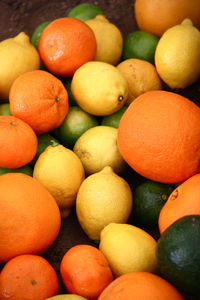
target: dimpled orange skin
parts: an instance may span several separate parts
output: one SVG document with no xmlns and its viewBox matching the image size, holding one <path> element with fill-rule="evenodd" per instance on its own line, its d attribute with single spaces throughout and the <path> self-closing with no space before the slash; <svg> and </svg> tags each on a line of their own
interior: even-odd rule
<svg viewBox="0 0 200 300">
<path fill-rule="evenodd" d="M 200 172 L 200 108 L 190 100 L 180 95 L 171 92 L 163 91 L 149 91 L 136 98 L 127 109 L 120 120 L 118 131 L 118 139 L 117 139 L 119 150 L 123 158 L 133 169 L 141 175 L 149 179 L 165 183 L 179 183 Z"/>
</svg>

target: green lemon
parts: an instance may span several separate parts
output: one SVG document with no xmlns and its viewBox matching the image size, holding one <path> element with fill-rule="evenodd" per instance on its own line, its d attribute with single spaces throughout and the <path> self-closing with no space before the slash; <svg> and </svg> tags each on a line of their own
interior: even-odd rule
<svg viewBox="0 0 200 300">
<path fill-rule="evenodd" d="M 135 58 L 148 61 L 154 64 L 154 60 L 155 52 L 159 39 L 159 38 L 152 34 L 147 32 L 141 31 L 135 31 L 128 34 L 128 35 L 124 40 L 123 50 L 122 54 L 124 60 L 132 58 Z"/>
<path fill-rule="evenodd" d="M 171 185 L 166 184 L 153 181 L 145 181 L 136 187 L 134 193 L 133 197 L 134 201 L 133 208 L 133 214 L 136 221 L 145 226 L 156 227 L 158 224 L 158 219 L 160 211 L 163 206 L 167 200 L 173 189 Z"/>
<path fill-rule="evenodd" d="M 68 113 L 60 127 L 57 128 L 53 131 L 57 139 L 65 146 L 72 148 L 79 137 L 88 129 L 98 125 L 98 122 L 96 118 L 92 115 L 86 112 L 79 107 L 77 106 L 70 106 L 69 109 Z"/>
<path fill-rule="evenodd" d="M 96 17 L 96 15 L 101 14 L 105 15 L 104 14 L 103 10 L 97 5 L 90 3 L 84 3 L 76 6 L 71 9 L 68 14 L 67 17 L 73 17 L 78 19 L 84 22 L 87 20 L 92 19 Z"/>
<path fill-rule="evenodd" d="M 23 173 L 28 175 L 31 176 L 33 175 L 33 170 L 31 166 L 30 165 L 26 165 L 24 166 L 19 168 L 13 169 L 11 169 L 0 167 L 0 175 L 2 175 L 8 173 Z"/>
<path fill-rule="evenodd" d="M 66 81 L 65 85 L 66 91 L 67 89 L 68 95 L 69 105 L 72 106 L 77 106 L 77 104 L 72 94 L 71 90 L 71 86 L 72 78 L 68 78 Z"/>
<path fill-rule="evenodd" d="M 0 105 L 0 115 L 11 115 L 10 108 L 10 107 L 9 103 L 3 103 L 1 104 Z"/>
<path fill-rule="evenodd" d="M 101 125 L 114 127 L 117 128 L 118 128 L 120 120 L 122 116 L 127 108 L 127 106 L 123 106 L 120 110 L 110 115 L 106 116 L 105 115 L 102 119 Z"/>
<path fill-rule="evenodd" d="M 42 23 L 34 30 L 34 31 L 31 37 L 31 42 L 33 46 L 37 49 L 38 43 L 42 32 L 46 26 L 50 23 L 51 23 L 51 21 L 47 21 Z"/>
</svg>

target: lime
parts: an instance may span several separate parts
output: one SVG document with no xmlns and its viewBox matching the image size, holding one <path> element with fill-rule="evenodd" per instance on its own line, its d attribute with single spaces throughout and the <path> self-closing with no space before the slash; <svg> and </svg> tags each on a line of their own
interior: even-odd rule
<svg viewBox="0 0 200 300">
<path fill-rule="evenodd" d="M 10 107 L 9 103 L 3 103 L 1 104 L 0 105 L 0 115 L 11 115 L 10 108 Z"/>
<path fill-rule="evenodd" d="M 37 160 L 39 156 L 47 147 L 48 146 L 54 144 L 54 142 L 57 142 L 58 143 L 57 139 L 53 137 L 53 136 L 48 133 L 44 134 L 42 134 L 37 136 L 38 144 L 37 152 L 33 160 L 31 161 L 31 165 L 34 165 Z"/>
<path fill-rule="evenodd" d="M 26 165 L 24 166 L 19 168 L 13 169 L 11 169 L 0 167 L 0 175 L 2 175 L 8 173 L 23 173 L 28 175 L 31 176 L 33 175 L 33 171 L 30 165 Z"/>
<path fill-rule="evenodd" d="M 101 14 L 105 15 L 104 14 L 103 10 L 97 5 L 89 3 L 84 3 L 76 6 L 71 9 L 68 14 L 67 17 L 73 17 L 78 19 L 84 22 L 87 20 L 92 19 L 96 17 L 96 15 Z"/>
<path fill-rule="evenodd" d="M 72 94 L 71 89 L 71 84 L 72 78 L 69 78 L 66 80 L 65 87 L 67 89 L 68 95 L 69 105 L 72 106 L 77 106 L 77 104 Z"/>
<path fill-rule="evenodd" d="M 98 122 L 96 118 L 83 110 L 80 107 L 76 106 L 70 106 L 69 109 L 68 113 L 60 127 L 56 128 L 54 131 L 54 133 L 56 137 L 62 144 L 72 149 L 74 145 L 77 140 L 84 132 L 90 128 L 98 125 Z"/>
<path fill-rule="evenodd" d="M 124 40 L 123 50 L 122 55 L 124 60 L 131 58 L 135 58 L 148 61 L 154 64 L 154 60 L 155 52 L 159 39 L 159 38 L 152 34 L 147 32 L 141 31 L 135 31 L 128 34 L 128 35 Z"/>
<path fill-rule="evenodd" d="M 133 197 L 134 201 L 133 210 L 134 219 L 142 225 L 147 226 L 154 227 L 158 225 L 158 219 L 160 211 L 163 206 L 167 200 L 173 189 L 170 185 L 153 181 L 145 181 L 136 187 L 134 193 Z"/>
<path fill-rule="evenodd" d="M 102 119 L 101 125 L 114 127 L 117 128 L 118 128 L 120 120 L 123 114 L 127 108 L 127 106 L 123 106 L 120 110 L 110 115 L 106 116 L 105 115 Z"/>
<path fill-rule="evenodd" d="M 47 21 L 42 23 L 34 30 L 34 31 L 31 37 L 31 42 L 33 46 L 37 49 L 38 44 L 39 40 L 40 37 L 42 32 L 46 26 L 50 23 L 51 23 L 51 21 Z"/>
</svg>

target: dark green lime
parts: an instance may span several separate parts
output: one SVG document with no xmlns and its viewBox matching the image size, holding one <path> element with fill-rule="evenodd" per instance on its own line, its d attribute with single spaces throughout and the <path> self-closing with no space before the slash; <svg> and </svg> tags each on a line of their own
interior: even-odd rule
<svg viewBox="0 0 200 300">
<path fill-rule="evenodd" d="M 154 60 L 155 52 L 159 38 L 152 34 L 147 32 L 141 31 L 134 31 L 136 32 L 132 32 L 124 39 L 123 50 L 122 55 L 124 60 L 128 59 L 133 58 L 149 61 L 150 63 L 154 64 Z"/>
<path fill-rule="evenodd" d="M 69 105 L 72 106 L 77 106 L 77 104 L 72 94 L 71 89 L 71 84 L 72 78 L 70 78 L 66 80 L 65 87 L 66 88 L 68 93 Z"/>
<path fill-rule="evenodd" d="M 37 50 L 38 43 L 42 32 L 45 28 L 47 25 L 51 23 L 51 21 L 48 21 L 44 22 L 37 27 L 34 31 L 31 37 L 31 42 L 33 46 L 34 44 L 34 46 Z"/>
<path fill-rule="evenodd" d="M 101 125 L 113 127 L 118 128 L 120 120 L 125 111 L 126 111 L 127 107 L 128 106 L 123 106 L 121 109 L 114 113 L 110 115 L 106 116 L 105 115 L 102 119 Z"/>
<path fill-rule="evenodd" d="M 103 14 L 104 16 L 104 12 L 103 11 L 98 5 L 90 3 L 84 3 L 76 6 L 71 9 L 68 14 L 67 17 L 71 17 L 76 18 L 84 22 L 87 20 L 95 18 L 97 14 Z"/>
<path fill-rule="evenodd" d="M 23 173 L 28 175 L 31 176 L 33 175 L 33 170 L 31 166 L 30 165 L 26 165 L 24 166 L 19 168 L 11 169 L 0 167 L 0 175 L 2 175 L 8 173 Z"/>
</svg>

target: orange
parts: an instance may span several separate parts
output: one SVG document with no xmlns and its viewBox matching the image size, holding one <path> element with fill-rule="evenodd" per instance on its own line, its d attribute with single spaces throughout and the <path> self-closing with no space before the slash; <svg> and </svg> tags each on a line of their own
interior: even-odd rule
<svg viewBox="0 0 200 300">
<path fill-rule="evenodd" d="M 93 32 L 87 24 L 82 21 L 75 18 L 66 17 L 64 18 L 59 18 L 50 23 L 43 31 L 40 37 L 38 45 L 38 50 L 41 58 L 44 64 L 49 71 L 59 76 L 67 77 L 71 77 L 78 68 L 85 63 L 94 59 L 96 52 L 97 45 L 95 36 Z"/>
<path fill-rule="evenodd" d="M 140 30 L 146 31 L 156 35 L 160 37 L 167 29 L 173 26 L 181 23 L 185 18 L 189 18 L 193 22 L 194 26 L 200 28 L 200 4 L 199 0 L 139 0 L 135 0 L 134 8 L 136 21 L 138 26 Z"/>
<path fill-rule="evenodd" d="M 0 274 L 0 299 L 2 300 L 6 299 L 13 300 L 43 300 L 49 297 L 56 295 L 58 292 L 59 284 L 57 275 L 54 269 L 47 260 L 40 256 L 36 255 L 24 254 L 26 255 L 20 255 L 10 260 L 6 264 L 3 268 Z"/>
<path fill-rule="evenodd" d="M 113 276 L 107 260 L 100 250 L 90 245 L 81 244 L 72 247 L 71 249 L 66 252 L 62 259 L 60 267 L 60 271 L 63 282 L 69 293 L 73 294 L 77 294 L 84 297 L 91 299 L 96 299 L 100 294 L 113 279 Z"/>
<path fill-rule="evenodd" d="M 145 272 L 132 272 L 122 275 L 116 279 L 110 284 L 104 290 L 99 297 L 98 300 L 141 300 L 145 299 L 152 300 L 167 300 L 171 299 L 176 300 L 185 300 L 174 286 L 173 286 L 165 280 L 158 276 L 151 273 Z"/>
<path fill-rule="evenodd" d="M 161 234 L 173 223 L 177 220 L 185 216 L 190 215 L 200 214 L 200 188 L 199 190 L 200 182 L 200 174 L 196 174 L 185 181 L 174 190 L 171 194 L 166 202 L 162 208 L 160 212 L 158 221 L 159 225 L 159 230 Z"/>
<path fill-rule="evenodd" d="M 29 125 L 20 119 L 13 116 L 2 115 L 0 118 L 0 167 L 9 168 L 18 168 L 23 166 L 29 163 L 33 159 L 36 154 L 38 142 L 37 144 L 37 137 L 35 133 Z"/>
<path fill-rule="evenodd" d="M 0 224 L 1 231 L 0 238 L 0 262 L 5 262 L 14 257 L 21 254 L 40 254 L 47 250 L 57 237 L 60 229 L 61 219 L 59 209 L 55 200 L 51 194 L 37 181 L 33 178 L 23 173 L 8 173 L 0 176 L 0 209 L 1 213 Z"/>
<path fill-rule="evenodd" d="M 149 179 L 165 183 L 178 183 L 183 181 L 195 174 L 200 172 L 200 108 L 194 103 L 188 99 L 178 94 L 160 90 L 162 91 L 149 91 L 136 98 L 129 106 L 121 118 L 118 129 L 118 147 L 121 154 L 125 161 L 139 174 Z"/>
<path fill-rule="evenodd" d="M 29 124 L 37 134 L 45 133 L 51 131 L 60 126 L 68 112 L 68 95 L 66 90 L 64 86 L 60 80 L 53 75 L 45 71 L 41 70 L 35 70 L 37 71 L 28 72 L 21 75 L 15 80 L 11 87 L 9 96 L 10 108 L 11 114 L 23 120 Z"/>
</svg>

